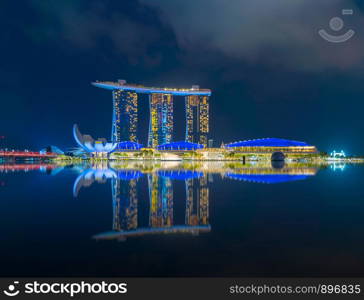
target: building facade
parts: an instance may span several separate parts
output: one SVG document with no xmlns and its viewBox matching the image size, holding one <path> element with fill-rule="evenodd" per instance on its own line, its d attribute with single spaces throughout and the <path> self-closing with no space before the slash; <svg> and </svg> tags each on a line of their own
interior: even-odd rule
<svg viewBox="0 0 364 300">
<path fill-rule="evenodd" d="M 186 121 L 186 134 L 185 138 L 186 142 L 202 144 L 205 147 L 207 147 L 208 136 L 209 130 L 209 97 L 204 95 L 190 95 L 185 97 Z"/>
<path fill-rule="evenodd" d="M 289 153 L 311 153 L 313 154 L 319 152 L 315 146 L 307 144 L 306 142 L 290 140 L 283 139 L 277 138 L 262 138 L 264 139 L 259 139 L 240 141 L 231 143 L 224 146 L 225 149 L 227 149 L 239 152 L 256 153 L 272 153 L 276 152 Z"/>
<path fill-rule="evenodd" d="M 136 142 L 137 140 L 138 109 L 138 97 L 137 93 L 133 91 L 117 90 L 113 90 L 113 108 L 112 131 L 112 142 L 119 143 L 123 141 L 127 141 Z"/>
<path fill-rule="evenodd" d="M 81 133 L 79 129 L 77 124 L 74 124 L 73 129 L 73 135 L 76 142 L 80 147 L 81 149 L 90 155 L 94 157 L 106 158 L 109 154 L 115 150 L 118 144 L 113 142 L 107 142 L 107 140 L 103 138 L 100 138 L 96 140 L 90 135 L 85 135 Z"/>
<path fill-rule="evenodd" d="M 170 94 L 158 94 L 154 93 L 149 96 L 150 112 L 150 120 L 148 138 L 148 147 L 156 148 L 159 145 L 172 142 L 173 130 L 173 96 Z"/>
</svg>

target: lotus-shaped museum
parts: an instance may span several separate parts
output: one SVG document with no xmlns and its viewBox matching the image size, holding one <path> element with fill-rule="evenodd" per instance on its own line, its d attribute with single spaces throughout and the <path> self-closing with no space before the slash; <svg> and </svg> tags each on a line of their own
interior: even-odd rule
<svg viewBox="0 0 364 300">
<path fill-rule="evenodd" d="M 99 157 L 104 156 L 111 152 L 115 150 L 117 146 L 117 143 L 107 142 L 105 138 L 100 138 L 97 140 L 93 139 L 90 135 L 82 135 L 79 129 L 77 124 L 75 124 L 73 128 L 73 134 L 76 141 L 79 146 L 87 152 Z"/>
</svg>

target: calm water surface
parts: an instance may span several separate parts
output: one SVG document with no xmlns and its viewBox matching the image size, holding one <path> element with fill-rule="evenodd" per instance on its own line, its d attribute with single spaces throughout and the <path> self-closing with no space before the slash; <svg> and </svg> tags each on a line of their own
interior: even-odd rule
<svg viewBox="0 0 364 300">
<path fill-rule="evenodd" d="M 306 165 L 271 166 L 262 164 L 248 165 L 219 163 L 183 164 L 173 163 L 145 164 L 138 163 L 58 166 L 54 165 L 14 165 L 0 164 L 0 228 L 1 234 L 0 276 L 364 276 L 364 166 L 336 165 L 323 168 Z"/>
</svg>

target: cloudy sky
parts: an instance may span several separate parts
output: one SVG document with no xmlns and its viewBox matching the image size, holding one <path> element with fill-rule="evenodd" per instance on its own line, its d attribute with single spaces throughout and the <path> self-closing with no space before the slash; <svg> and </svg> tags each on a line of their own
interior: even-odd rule
<svg viewBox="0 0 364 300">
<path fill-rule="evenodd" d="M 53 1 L 34 0 L 25 2 L 3 1 L 0 5 L 1 36 L 0 83 L 1 110 L 0 135 L 6 135 L 5 143 L 9 146 L 38 149 L 50 143 L 65 148 L 74 146 L 71 133 L 72 125 L 77 122 L 83 131 L 98 137 L 109 137 L 111 128 L 111 94 L 90 86 L 90 81 L 125 79 L 129 82 L 158 86 L 188 87 L 195 84 L 212 89 L 211 106 L 211 136 L 219 147 L 221 142 L 264 137 L 279 137 L 306 141 L 328 151 L 342 148 L 352 153 L 364 153 L 363 126 L 362 116 L 364 89 L 364 19 L 361 1 L 339 0 L 203 0 L 186 1 L 176 0 L 102 1 Z M 317 33 L 321 28 L 332 34 L 341 35 L 351 28 L 355 31 L 354 37 L 343 44 L 332 44 L 322 39 Z M 140 141 L 144 142 L 147 121 L 146 98 L 141 97 Z M 176 139 L 183 139 L 183 107 L 180 106 L 176 119 Z M 346 25 L 338 33 L 330 29 L 329 22 L 332 17 L 341 17 Z M 342 9 L 353 9 L 354 15 L 341 16 Z M 176 98 L 175 103 L 183 104 L 183 99 Z"/>
</svg>

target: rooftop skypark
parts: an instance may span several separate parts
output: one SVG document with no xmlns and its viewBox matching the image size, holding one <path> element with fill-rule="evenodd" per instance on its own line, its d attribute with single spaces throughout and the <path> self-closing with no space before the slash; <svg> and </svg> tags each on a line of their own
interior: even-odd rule
<svg viewBox="0 0 364 300">
<path fill-rule="evenodd" d="M 197 143 L 207 147 L 209 128 L 209 97 L 212 91 L 208 89 L 200 89 L 198 85 L 193 85 L 191 89 L 168 88 L 145 87 L 145 86 L 133 84 L 127 84 L 125 80 L 119 80 L 115 82 L 106 81 L 102 82 L 97 81 L 92 83 L 94 86 L 112 91 L 113 111 L 111 141 L 115 143 L 125 142 L 123 141 L 137 142 L 138 108 L 138 93 L 149 94 L 149 111 L 150 117 L 147 146 L 152 148 L 156 148 L 160 145 L 167 144 L 173 142 L 174 115 L 173 106 L 174 96 L 185 96 L 186 131 L 185 141 L 191 143 Z"/>
<path fill-rule="evenodd" d="M 179 96 L 196 95 L 202 95 L 211 96 L 211 89 L 200 89 L 199 86 L 195 85 L 190 88 L 170 88 L 166 87 L 162 88 L 158 87 L 148 87 L 141 85 L 126 83 L 126 80 L 118 80 L 117 82 L 105 81 L 96 81 L 92 83 L 95 86 L 101 88 L 108 89 L 112 90 L 119 89 L 127 91 L 134 91 L 138 93 L 146 93 L 148 94 L 153 93 L 157 93 L 170 94 Z"/>
</svg>

